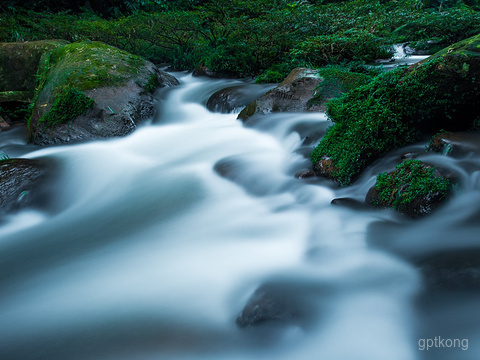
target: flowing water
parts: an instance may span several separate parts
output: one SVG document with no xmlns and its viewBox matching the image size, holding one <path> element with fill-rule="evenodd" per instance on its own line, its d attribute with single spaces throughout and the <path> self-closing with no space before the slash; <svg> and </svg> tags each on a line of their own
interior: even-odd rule
<svg viewBox="0 0 480 360">
<path fill-rule="evenodd" d="M 0 225 L 0 360 L 220 359 L 344 360 L 478 359 L 480 352 L 479 267 L 475 262 L 480 252 L 480 159 L 473 151 L 456 158 L 423 152 L 424 142 L 391 153 L 366 171 L 353 186 L 342 189 L 323 179 L 298 180 L 293 174 L 311 165 L 306 157 L 330 123 L 323 113 L 267 115 L 243 124 L 233 114 L 210 113 L 204 106 L 210 94 L 224 87 L 245 84 L 237 80 L 205 80 L 177 72 L 182 85 L 162 92 L 157 117 L 125 138 L 39 149 L 25 144 L 26 133 L 20 128 L 2 134 L 0 150 L 14 157 L 41 158 L 55 163 L 55 175 L 52 181 L 52 199 L 48 204 L 4 217 Z M 419 151 L 422 159 L 456 170 L 462 186 L 455 197 L 443 208 L 427 218 L 414 221 L 392 211 L 330 205 L 332 199 L 343 196 L 362 201 L 378 172 L 391 170 L 405 151 Z M 302 320 L 282 321 L 238 328 L 235 320 L 255 290 L 263 284 L 275 284 L 277 293 L 284 294 L 305 310 Z M 462 347 L 419 349 L 423 342 L 436 337 L 463 340 Z M 440 280 L 435 271 L 428 273 L 438 255 L 451 265 Z M 465 256 L 475 263 L 467 268 L 463 267 Z"/>
</svg>

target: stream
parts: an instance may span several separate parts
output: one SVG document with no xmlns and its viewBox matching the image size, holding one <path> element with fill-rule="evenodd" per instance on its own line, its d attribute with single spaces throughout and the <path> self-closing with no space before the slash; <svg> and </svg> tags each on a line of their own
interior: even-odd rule
<svg viewBox="0 0 480 360">
<path fill-rule="evenodd" d="M 342 360 L 479 359 L 480 349 L 480 157 L 474 151 L 455 157 L 425 151 L 425 141 L 394 151 L 367 169 L 354 185 L 344 189 L 323 178 L 295 179 L 296 172 L 311 167 L 308 155 L 317 143 L 310 139 L 313 133 L 319 139 L 331 123 L 323 113 L 271 114 L 254 118 L 245 124 L 236 119 L 238 113 L 212 113 L 204 106 L 212 93 L 228 86 L 246 86 L 257 92 L 259 86 L 247 81 L 196 78 L 186 73 L 173 73 L 182 85 L 158 92 L 158 115 L 125 138 L 41 148 L 27 144 L 25 129 L 19 128 L 0 134 L 0 150 L 11 157 L 42 158 L 56 164 L 51 186 L 52 199 L 39 208 L 31 208 L 3 217 L 0 223 L 0 360 L 151 360 L 155 359 L 238 360 L 272 359 L 285 360 Z M 362 201 L 378 173 L 392 170 L 404 152 L 419 152 L 419 158 L 454 170 L 461 181 L 458 192 L 446 205 L 425 219 L 413 220 L 393 211 L 330 204 L 335 197 Z M 302 310 L 299 319 L 267 322 L 242 328 L 236 325 L 236 318 L 257 288 L 266 283 Z M 445 339 L 436 346 L 420 348 L 437 337 Z"/>
</svg>

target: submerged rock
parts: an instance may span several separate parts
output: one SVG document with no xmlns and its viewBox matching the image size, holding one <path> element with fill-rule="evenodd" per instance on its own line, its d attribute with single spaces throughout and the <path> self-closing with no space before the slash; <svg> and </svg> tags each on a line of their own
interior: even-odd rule
<svg viewBox="0 0 480 360">
<path fill-rule="evenodd" d="M 39 68 L 41 84 L 36 96 L 30 127 L 31 139 L 35 144 L 43 145 L 80 140 L 123 136 L 133 131 L 138 123 L 152 116 L 154 111 L 154 101 L 153 92 L 159 87 L 175 85 L 179 82 L 172 76 L 158 69 L 151 63 L 139 57 L 100 42 L 80 42 L 63 46 L 42 57 Z"/>
<path fill-rule="evenodd" d="M 310 156 L 314 165 L 326 157 L 330 158 L 335 171 L 327 174 L 341 185 L 350 185 L 367 166 L 388 152 L 416 141 L 424 134 L 430 134 L 445 129 L 451 131 L 469 130 L 480 115 L 480 88 L 478 80 L 480 76 L 480 34 L 446 48 L 434 55 L 406 69 L 399 69 L 379 75 L 366 85 L 355 89 L 338 99 L 331 100 L 328 105 L 328 115 L 335 122 Z M 321 171 L 317 175 L 325 175 Z"/>
<path fill-rule="evenodd" d="M 378 207 L 391 208 L 399 211 L 408 216 L 413 218 L 423 216 L 429 214 L 445 201 L 450 194 L 452 185 L 449 179 L 443 176 L 437 168 L 417 160 L 406 160 L 397 166 L 396 170 L 388 173 L 383 173 L 378 175 L 376 184 L 368 191 L 365 201 L 369 204 Z"/>
<path fill-rule="evenodd" d="M 345 197 L 343 198 L 336 198 L 331 201 L 331 205 L 339 206 L 347 208 L 354 210 L 364 210 L 369 206 L 363 201 L 361 201 L 353 198 Z"/>
<path fill-rule="evenodd" d="M 0 214 L 4 214 L 13 211 L 18 210 L 26 206 L 32 205 L 39 197 L 42 191 L 41 187 L 46 179 L 47 173 L 46 166 L 40 160 L 20 159 L 6 159 L 0 161 Z"/>
<path fill-rule="evenodd" d="M 319 306 L 322 302 L 322 294 L 327 294 L 329 291 L 327 287 L 319 284 L 300 283 L 294 283 L 287 281 L 270 281 L 258 287 L 248 301 L 236 320 L 237 325 L 242 328 L 250 326 L 259 326 L 266 324 L 291 325 L 306 326 L 318 316 L 318 310 Z"/>
<path fill-rule="evenodd" d="M 455 250 L 441 251 L 415 258 L 412 261 L 420 270 L 424 277 L 424 283 L 427 289 L 432 290 L 455 290 L 480 291 L 480 250 L 476 249 L 470 249 L 468 250 Z"/>
</svg>

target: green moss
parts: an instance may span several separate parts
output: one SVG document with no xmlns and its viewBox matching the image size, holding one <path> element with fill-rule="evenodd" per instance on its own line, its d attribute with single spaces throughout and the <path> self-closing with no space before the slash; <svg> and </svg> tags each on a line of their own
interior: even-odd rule
<svg viewBox="0 0 480 360">
<path fill-rule="evenodd" d="M 45 128 L 49 128 L 69 121 L 83 114 L 94 106 L 94 100 L 88 97 L 82 92 L 74 88 L 65 89 L 57 95 L 50 109 L 38 122 L 44 124 Z"/>
<path fill-rule="evenodd" d="M 389 173 L 382 173 L 377 175 L 377 182 L 375 186 L 379 193 L 379 203 L 374 205 L 385 206 L 400 210 L 411 204 L 418 199 L 427 198 L 444 198 L 448 195 L 451 186 L 449 180 L 440 176 L 436 173 L 434 168 L 427 166 L 418 160 L 407 160 L 396 166 L 396 171 Z"/>
<path fill-rule="evenodd" d="M 144 65 L 144 60 L 139 57 L 100 42 L 88 42 L 86 41 L 69 44 L 53 51 L 48 60 L 48 70 L 44 75 L 49 87 L 53 88 L 67 84 L 80 90 L 84 91 L 93 89 L 99 87 L 118 85 L 127 81 L 140 72 L 140 68 Z"/>
<path fill-rule="evenodd" d="M 147 67 L 144 59 L 100 42 L 82 41 L 63 46 L 43 55 L 40 60 L 37 72 L 34 103 L 32 114 L 28 122 L 31 137 L 37 121 L 47 128 L 66 122 L 81 114 L 93 104 L 93 100 L 86 98 L 84 92 L 102 87 L 121 86 L 134 79 L 143 87 L 148 86 L 149 90 L 153 89 L 156 76 Z M 73 102 L 69 106 L 68 101 Z"/>
<path fill-rule="evenodd" d="M 416 66 L 404 69 L 399 69 L 379 75 L 369 83 L 359 87 L 337 99 L 330 101 L 327 108 L 327 114 L 336 123 L 328 131 L 320 143 L 310 156 L 314 165 L 324 156 L 330 157 L 336 170 L 331 176 L 342 185 L 349 185 L 366 166 L 390 151 L 417 140 L 423 132 L 435 132 L 441 129 L 452 130 L 465 130 L 471 127 L 474 120 L 480 112 L 480 104 L 477 100 L 480 96 L 480 91 L 474 74 L 480 74 L 480 62 L 473 57 L 463 56 L 465 41 L 462 46 L 456 46 L 457 51 L 445 52 L 445 56 L 434 56 Z M 469 64 L 469 73 L 463 71 L 465 61 Z M 480 41 L 480 34 L 475 40 Z"/>
<path fill-rule="evenodd" d="M 145 85 L 143 86 L 146 93 L 147 92 L 154 93 L 155 91 L 158 87 L 160 83 L 159 82 L 158 76 L 156 73 L 152 73 L 149 78 L 149 79 Z"/>
</svg>

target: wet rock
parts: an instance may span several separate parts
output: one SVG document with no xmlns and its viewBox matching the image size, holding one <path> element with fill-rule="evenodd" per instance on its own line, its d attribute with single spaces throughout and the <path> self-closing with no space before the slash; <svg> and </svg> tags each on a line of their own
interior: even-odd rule
<svg viewBox="0 0 480 360">
<path fill-rule="evenodd" d="M 306 169 L 299 171 L 295 174 L 295 178 L 300 179 L 305 179 L 315 177 L 315 173 L 311 170 L 309 169 Z"/>
<path fill-rule="evenodd" d="M 315 164 L 314 165 L 314 171 L 317 176 L 322 176 L 329 179 L 334 179 L 335 175 L 333 174 L 335 174 L 337 170 L 333 163 L 333 160 L 329 157 L 323 157 Z"/>
<path fill-rule="evenodd" d="M 417 160 L 406 160 L 396 167 L 398 168 L 391 172 L 378 175 L 376 184 L 369 189 L 365 199 L 366 203 L 377 207 L 392 208 L 412 218 L 428 215 L 445 201 L 447 200 L 450 194 L 452 185 L 451 181 L 441 174 L 439 170 L 431 165 L 422 162 Z"/>
<path fill-rule="evenodd" d="M 308 69 L 310 68 L 296 68 L 275 88 L 251 103 L 239 114 L 238 118 L 244 121 L 256 114 L 266 114 L 274 112 L 306 112 L 325 111 L 327 103 L 332 99 L 361 85 L 365 84 L 370 80 L 370 76 L 363 74 L 348 71 L 344 69 L 334 68 Z"/>
<path fill-rule="evenodd" d="M 480 137 L 477 135 L 465 133 L 442 132 L 435 135 L 430 142 L 428 149 L 433 151 L 442 153 L 446 155 L 456 156 L 463 155 L 473 152 L 480 153 Z"/>
<path fill-rule="evenodd" d="M 36 144 L 43 145 L 83 140 L 124 136 L 135 130 L 137 124 L 154 115 L 154 101 L 153 92 L 159 87 L 177 85 L 178 81 L 170 75 L 160 70 L 151 63 L 137 56 L 99 42 L 81 42 L 65 45 L 42 57 L 39 67 L 46 69 L 42 88 L 38 92 L 30 125 L 31 140 Z"/>
<path fill-rule="evenodd" d="M 473 290 L 480 291 L 480 250 L 476 249 L 469 249 L 467 250 L 452 250 L 436 252 L 432 254 L 425 255 L 413 259 L 413 263 L 419 268 L 424 278 L 424 282 L 427 289 L 432 290 L 465 290 L 469 291 Z"/>
<path fill-rule="evenodd" d="M 268 323 L 289 324 L 302 324 L 309 321 L 308 316 L 313 315 L 312 296 L 318 300 L 318 293 L 317 289 L 303 288 L 302 285 L 285 283 L 277 283 L 273 282 L 262 285 L 258 288 L 250 298 L 236 320 L 237 325 L 243 328 L 249 326 L 257 326 Z"/>
<path fill-rule="evenodd" d="M 239 119 L 243 120 L 247 119 L 255 114 L 265 114 L 273 112 L 291 112 L 314 111 L 320 110 L 320 106 L 308 103 L 314 95 L 317 87 L 323 80 L 319 75 L 318 70 L 303 68 L 296 68 L 290 73 L 286 79 L 275 88 L 260 98 L 249 104 L 239 115 Z"/>
<path fill-rule="evenodd" d="M 368 205 L 366 205 L 364 201 L 357 200 L 352 198 L 344 197 L 346 198 L 336 198 L 331 201 L 332 206 L 333 205 L 340 206 L 352 209 L 353 210 L 362 210 L 366 209 Z"/>
<path fill-rule="evenodd" d="M 255 85 L 237 86 L 225 88 L 214 93 L 208 100 L 206 105 L 209 110 L 213 112 L 225 113 L 229 113 L 242 108 L 264 94 L 264 93 L 273 87 L 269 85 L 261 85 L 257 84 Z"/>
<path fill-rule="evenodd" d="M 407 160 L 416 159 L 419 155 L 418 153 L 410 152 L 406 152 L 401 155 L 401 160 Z"/>
<path fill-rule="evenodd" d="M 44 163 L 38 160 L 22 159 L 6 159 L 0 161 L 0 215 L 17 210 L 35 203 L 42 193 L 41 187 L 46 179 L 47 173 L 46 167 Z"/>
</svg>

